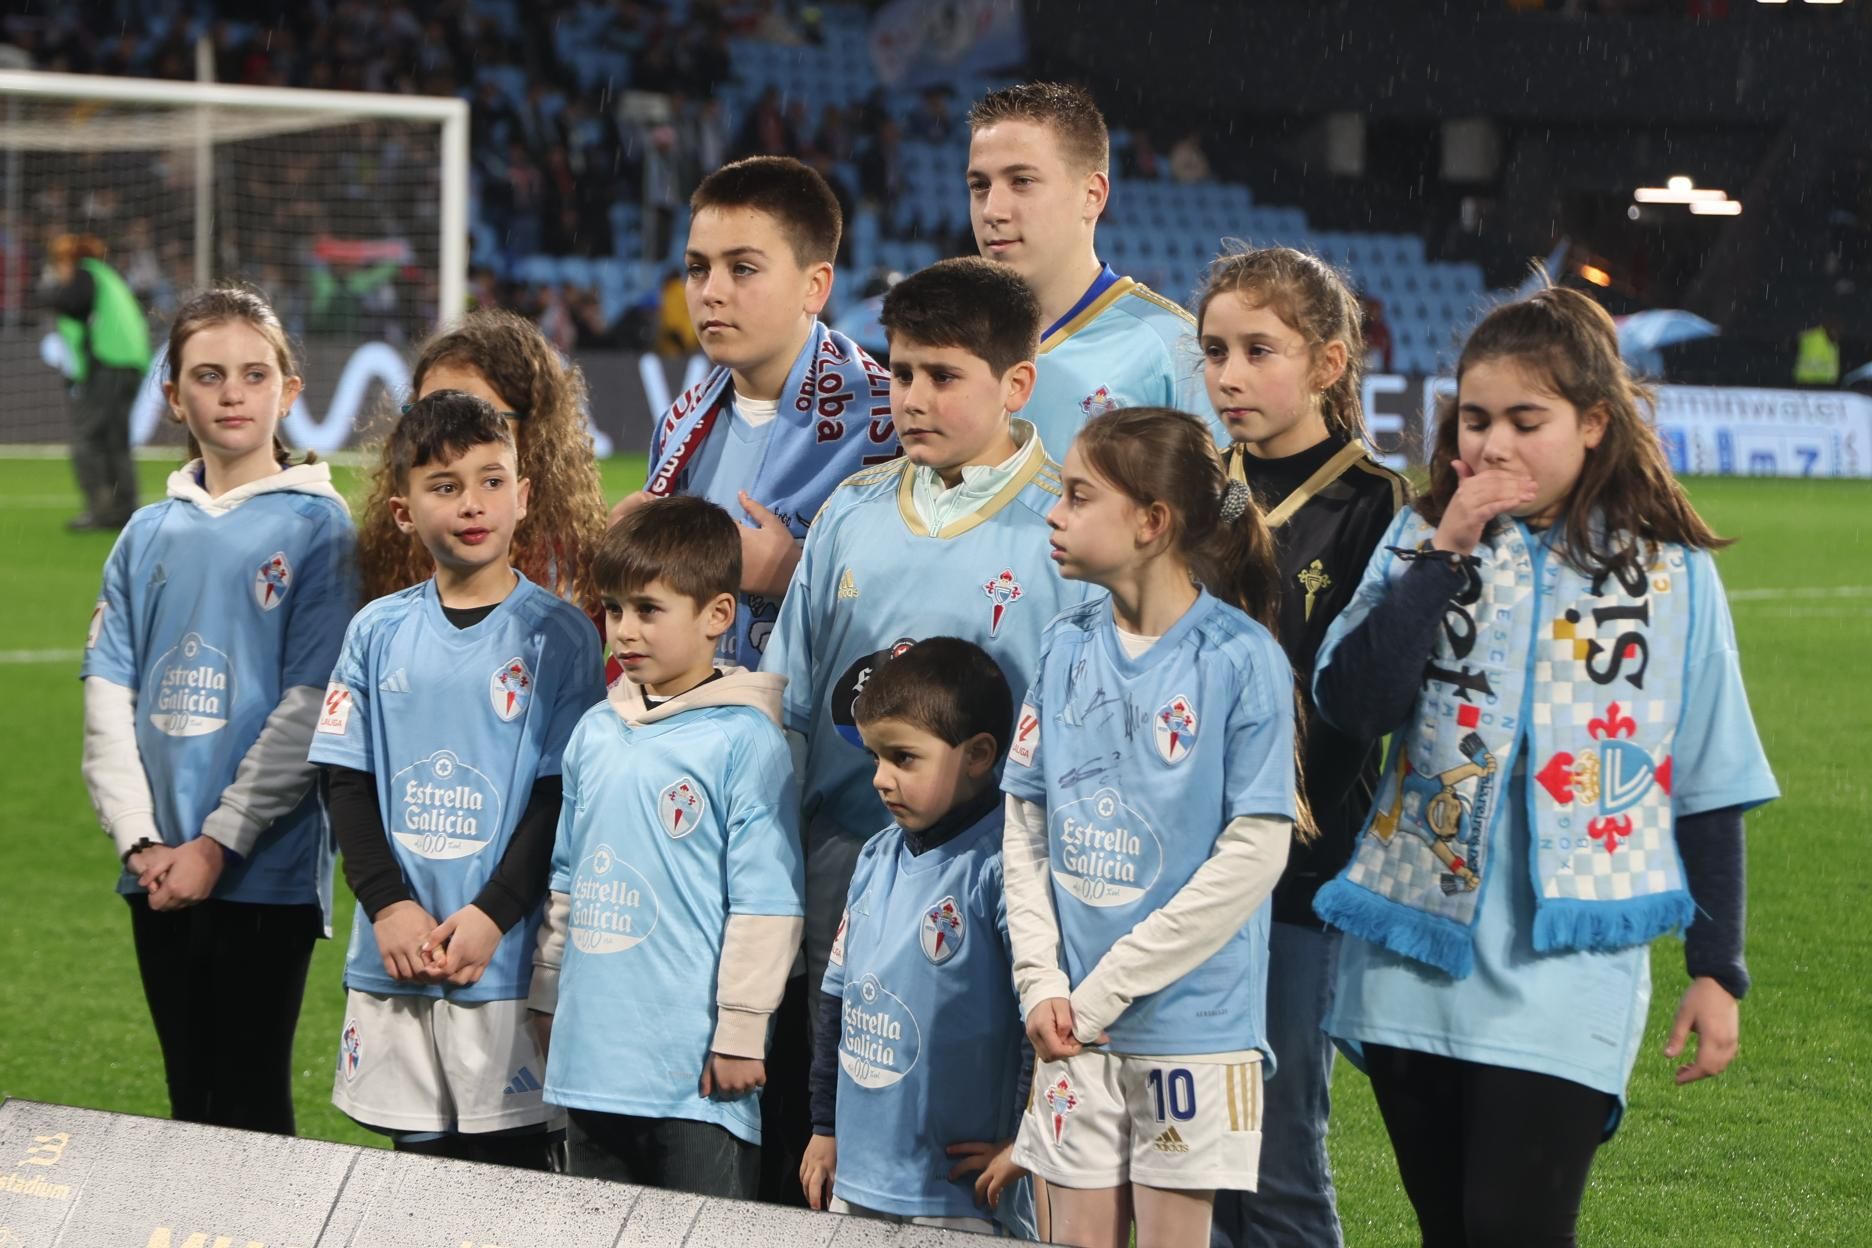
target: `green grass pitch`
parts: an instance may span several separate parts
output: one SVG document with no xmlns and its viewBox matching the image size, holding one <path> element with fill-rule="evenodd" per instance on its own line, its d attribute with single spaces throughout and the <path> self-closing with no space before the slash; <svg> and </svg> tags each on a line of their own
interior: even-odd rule
<svg viewBox="0 0 1872 1248">
<path fill-rule="evenodd" d="M 1742 1054 L 1723 1079 L 1679 1090 L 1660 1051 L 1683 981 L 1680 946 L 1667 939 L 1656 946 L 1650 1030 L 1631 1084 L 1628 1122 L 1600 1154 L 1585 1203 L 1582 1243 L 1627 1245 L 1776 1245 L 1872 1243 L 1872 1076 L 1860 1046 L 1872 1024 L 1872 876 L 1854 850 L 1872 807 L 1872 658 L 1872 483 L 1707 479 L 1690 483 L 1697 505 L 1720 531 L 1743 540 L 1720 556 L 1755 715 L 1785 797 L 1750 818 L 1750 953 L 1755 989 L 1743 1007 Z M 0 672 L 7 690 L 0 811 L 0 1002 L 0 1094 L 160 1116 L 167 1110 L 160 1058 L 138 983 L 124 906 L 113 894 L 112 848 L 97 828 L 79 777 L 82 708 L 76 662 L 110 537 L 65 533 L 75 495 L 62 462 L 0 459 Z M 1366 1081 L 1342 1062 L 1335 1081 L 1332 1152 L 1348 1242 L 1356 1246 L 1414 1244 L 1414 1227 Z M 352 904 L 341 883 L 335 940 L 321 943 L 313 965 L 296 1048 L 298 1121 L 303 1134 L 363 1144 L 377 1141 L 333 1110 L 328 1100 L 343 998 L 339 977 Z M 608 497 L 642 482 L 642 460 L 605 464 Z M 167 465 L 144 463 L 145 498 L 157 498 Z"/>
</svg>

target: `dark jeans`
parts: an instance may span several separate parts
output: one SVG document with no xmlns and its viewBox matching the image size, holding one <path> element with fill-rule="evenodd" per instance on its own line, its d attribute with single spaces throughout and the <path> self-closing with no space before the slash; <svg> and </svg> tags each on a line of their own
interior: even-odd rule
<svg viewBox="0 0 1872 1248">
<path fill-rule="evenodd" d="M 811 1133 L 810 1079 L 811 1055 L 807 1006 L 806 976 L 792 976 L 775 1017 L 766 1064 L 767 1082 L 762 1094 L 762 1140 L 758 1198 L 764 1202 L 804 1207 L 805 1201 L 799 1177 L 800 1164 Z"/>
<path fill-rule="evenodd" d="M 135 370 L 105 367 L 94 363 L 86 380 L 72 388 L 73 433 L 71 451 L 74 471 L 87 513 L 99 521 L 121 525 L 137 507 L 138 491 L 135 468 L 129 440 L 131 411 L 143 376 Z"/>
<path fill-rule="evenodd" d="M 760 1148 L 744 1142 L 719 1125 L 694 1120 L 647 1118 L 571 1108 L 570 1174 L 718 1197 L 751 1200 L 758 1195 Z"/>
<path fill-rule="evenodd" d="M 182 910 L 158 912 L 139 894 L 127 896 L 140 974 L 164 1058 L 172 1115 L 177 1120 L 290 1134 L 295 1130 L 292 1094 L 292 1047 L 313 947 L 324 927 L 318 906 L 257 904 L 211 899 Z"/>
<path fill-rule="evenodd" d="M 1397 1158 L 1401 1179 L 1418 1217 L 1424 1248 L 1574 1248 L 1577 1218 L 1590 1167 L 1617 1101 L 1613 1096 L 1558 1077 L 1370 1044 L 1364 1046 L 1371 1083 Z"/>
<path fill-rule="evenodd" d="M 1217 1191 L 1211 1227 L 1211 1248 L 1338 1248 L 1343 1243 L 1326 1145 L 1335 1049 L 1322 1027 L 1332 1001 L 1341 933 L 1277 921 L 1271 924 L 1267 1003 L 1267 1037 L 1276 1059 L 1276 1073 L 1266 1081 L 1258 1188 L 1255 1193 Z"/>
</svg>

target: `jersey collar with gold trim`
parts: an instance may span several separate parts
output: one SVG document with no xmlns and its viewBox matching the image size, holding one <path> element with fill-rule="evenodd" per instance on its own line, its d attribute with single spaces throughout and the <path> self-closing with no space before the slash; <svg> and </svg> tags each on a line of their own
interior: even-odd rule
<svg viewBox="0 0 1872 1248">
<path fill-rule="evenodd" d="M 1039 434 L 1028 422 L 1015 420 L 1017 436 L 1023 431 L 1027 436 L 1021 460 L 999 490 L 973 510 L 946 523 L 938 531 L 932 532 L 918 513 L 914 500 L 915 473 L 923 470 L 906 460 L 902 461 L 897 497 L 901 517 L 913 536 L 947 539 L 957 537 L 990 519 L 1009 504 L 1028 485 L 1038 483 L 1056 495 L 1060 491 L 1057 470 L 1048 459 Z"/>
<path fill-rule="evenodd" d="M 1275 507 L 1263 516 L 1268 527 L 1280 527 L 1311 499 L 1341 476 L 1366 453 L 1364 445 L 1356 439 L 1345 445 Z M 1238 445 L 1228 459 L 1228 474 L 1231 480 L 1247 483 L 1243 462 L 1248 452 Z"/>
<path fill-rule="evenodd" d="M 1043 333 L 1037 353 L 1044 354 L 1065 341 L 1094 320 L 1118 299 L 1138 286 L 1134 279 L 1117 275 L 1108 265 L 1103 265 L 1098 275 L 1073 307 Z"/>
</svg>

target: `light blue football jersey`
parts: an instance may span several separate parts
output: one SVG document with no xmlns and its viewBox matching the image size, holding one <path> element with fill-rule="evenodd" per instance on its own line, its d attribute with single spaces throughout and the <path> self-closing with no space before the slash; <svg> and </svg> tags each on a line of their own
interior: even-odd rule
<svg viewBox="0 0 1872 1248">
<path fill-rule="evenodd" d="M 1196 415 L 1210 424 L 1218 447 L 1229 444 L 1227 431 L 1210 404 L 1201 371 L 1194 318 L 1179 305 L 1129 278 L 1117 277 L 1108 266 L 1078 308 L 1044 334 L 1039 347 L 1035 390 L 1019 416 L 1034 423 L 1051 455 L 1063 460 L 1077 431 L 1094 416 L 1116 408 L 1146 406 L 1172 407 Z"/>
<path fill-rule="evenodd" d="M 738 523 L 750 524 L 739 498 L 739 492 L 752 486 L 770 441 L 780 423 L 776 418 L 758 426 L 749 423 L 733 406 L 719 420 L 675 484 L 679 493 L 699 496 L 725 509 Z M 735 625 L 722 637 L 718 652 L 722 664 L 755 667 L 779 609 L 778 601 L 740 592 Z"/>
<path fill-rule="evenodd" d="M 1045 515 L 1061 494 L 1057 466 L 1037 452 L 987 504 L 930 534 L 912 504 L 912 465 L 902 459 L 860 471 L 836 489 L 811 527 L 762 666 L 786 677 L 784 726 L 808 738 L 801 810 L 805 823 L 826 823 L 848 836 L 865 837 L 890 817 L 871 785 L 873 768 L 854 727 L 851 707 L 869 674 L 899 648 L 924 637 L 953 636 L 978 643 L 999 663 L 1011 689 L 1019 692 L 1033 676 L 1043 627 L 1060 610 L 1085 600 L 1090 587 L 1060 578 L 1050 557 Z"/>
<path fill-rule="evenodd" d="M 1063 968 L 1075 987 L 1130 928 L 1170 900 L 1209 858 L 1224 827 L 1237 816 L 1294 817 L 1293 677 L 1285 654 L 1269 632 L 1245 614 L 1203 592 L 1179 621 L 1136 660 L 1124 654 L 1108 602 L 1088 603 L 1061 616 L 1046 631 L 1039 672 L 1022 707 L 1004 778 L 1004 791 L 1047 808 L 1052 895 L 1062 937 Z M 1265 1050 L 1265 996 L 1270 907 L 1265 902 L 1229 943 L 1191 973 L 1159 992 L 1140 998 L 1108 1029 L 1112 1051 L 1138 1055 Z"/>
<path fill-rule="evenodd" d="M 955 1181 L 946 1177 L 954 1162 L 944 1151 L 951 1144 L 1012 1138 L 1021 1108 L 1016 1100 L 1023 1026 L 1013 982 L 1001 861 L 1002 811 L 998 808 L 946 843 L 913 855 L 895 824 L 868 841 L 854 870 L 845 917 L 821 989 L 843 1001 L 838 1074 L 836 1195 L 850 1203 L 898 1216 L 989 1217 L 973 1198 L 973 1173 Z"/>
<path fill-rule="evenodd" d="M 136 511 L 108 557 L 80 672 L 136 691 L 136 740 L 164 844 L 178 845 L 197 837 L 287 689 L 325 686 L 337 658 L 346 620 L 355 604 L 354 533 L 344 504 L 331 488 L 328 466 L 300 465 L 204 506 L 199 482 L 178 473 L 171 479 L 171 497 Z M 333 849 L 315 785 L 293 811 L 262 833 L 251 853 L 238 863 L 230 859 L 213 896 L 238 902 L 322 905 L 329 923 Z M 119 893 L 141 891 L 127 870 L 118 880 Z"/>
<path fill-rule="evenodd" d="M 1479 901 L 1474 930 L 1475 968 L 1461 980 L 1348 935 L 1341 945 L 1336 994 L 1326 1028 L 1361 1066 L 1363 1044 L 1375 1043 L 1560 1077 L 1622 1098 L 1643 1041 L 1651 987 L 1649 945 L 1607 950 L 1536 951 L 1533 942 L 1536 903 L 1525 749 L 1507 787 L 1504 821 L 1490 845 L 1498 856 Z M 1780 794 L 1753 722 L 1739 664 L 1733 623 L 1715 560 L 1708 551 L 1693 551 L 1686 562 L 1690 618 L 1679 725 L 1671 747 L 1672 813 L 1678 817 L 1763 804 Z M 1329 630 L 1318 666 L 1322 671 L 1332 651 L 1377 603 L 1399 563 L 1382 545 L 1372 556 L 1357 595 Z M 1557 558 L 1546 541 L 1532 544 L 1537 561 Z"/>
<path fill-rule="evenodd" d="M 701 1099 L 697 1088 L 717 1025 L 717 987 L 725 925 L 729 915 L 796 916 L 803 914 L 803 869 L 794 776 L 784 735 L 768 713 L 753 705 L 700 705 L 651 722 L 632 724 L 607 701 L 587 711 L 565 752 L 564 799 L 555 847 L 552 889 L 569 897 L 570 911 L 545 1088 L 549 1103 L 610 1113 L 713 1122 L 751 1144 L 761 1142 L 760 1097 Z M 707 687 L 718 698 L 731 691 L 732 673 Z"/>
<path fill-rule="evenodd" d="M 560 775 L 562 751 L 584 711 L 604 697 L 597 633 L 582 611 L 516 573 L 517 586 L 485 619 L 459 630 L 445 618 L 433 579 L 368 604 L 350 623 L 309 755 L 312 762 L 370 772 L 377 782 L 380 812 L 393 851 L 416 901 L 439 921 L 474 900 L 503 856 L 537 778 Z M 506 933 L 480 982 L 464 987 L 399 982 L 384 972 L 371 923 L 360 908 L 355 914 L 345 974 L 345 986 L 377 994 L 443 997 L 464 1003 L 521 998 L 527 994 L 540 909 Z"/>
</svg>

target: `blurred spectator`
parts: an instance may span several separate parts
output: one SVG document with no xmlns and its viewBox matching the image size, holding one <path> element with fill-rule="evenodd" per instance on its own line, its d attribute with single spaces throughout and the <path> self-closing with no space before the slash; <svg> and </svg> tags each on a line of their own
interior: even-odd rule
<svg viewBox="0 0 1872 1248">
<path fill-rule="evenodd" d="M 1793 371 L 1793 380 L 1799 386 L 1833 386 L 1838 384 L 1841 372 L 1838 328 L 1830 322 L 1823 322 L 1803 330 L 1798 336 L 1796 356 Z"/>
<path fill-rule="evenodd" d="M 769 86 L 757 99 L 735 140 L 734 146 L 737 157 L 756 155 L 795 155 L 800 149 L 799 137 L 791 128 L 781 106 L 781 97 L 777 88 Z"/>
<path fill-rule="evenodd" d="M 1363 313 L 1363 335 L 1366 351 L 1365 365 L 1368 370 L 1388 373 L 1392 371 L 1394 354 L 1393 336 L 1385 315 L 1383 301 L 1372 297 L 1360 296 Z"/>
<path fill-rule="evenodd" d="M 911 113 L 907 128 L 908 137 L 917 141 L 940 145 L 949 141 L 956 132 L 956 124 L 950 112 L 948 87 L 934 86 L 923 91 L 918 107 Z"/>
<path fill-rule="evenodd" d="M 1187 184 L 1208 182 L 1213 178 L 1209 160 L 1202 148 L 1198 132 L 1192 131 L 1186 134 L 1173 145 L 1169 154 L 1169 168 L 1171 175 L 1177 182 Z"/>
<path fill-rule="evenodd" d="M 908 190 L 900 131 L 896 121 L 887 119 L 883 122 L 877 139 L 860 158 L 858 164 L 860 191 L 866 197 L 883 206 L 891 205 Z"/>
<path fill-rule="evenodd" d="M 1140 129 L 1132 132 L 1130 146 L 1126 149 L 1122 166 L 1125 176 L 1140 180 L 1156 180 L 1166 176 L 1167 170 L 1155 147 L 1148 131 Z"/>
</svg>

